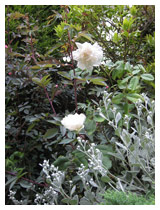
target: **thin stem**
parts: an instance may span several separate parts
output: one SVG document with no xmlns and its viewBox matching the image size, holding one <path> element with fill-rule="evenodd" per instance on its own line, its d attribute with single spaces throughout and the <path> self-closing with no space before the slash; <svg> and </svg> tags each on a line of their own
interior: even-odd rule
<svg viewBox="0 0 160 210">
<path fill-rule="evenodd" d="M 54 114 L 54 116 L 56 116 L 56 112 L 53 106 L 52 100 L 50 98 L 47 91 L 46 87 L 44 87 L 44 90 L 46 95 L 48 99 Z"/>
<path fill-rule="evenodd" d="M 66 194 L 61 185 L 60 193 L 65 197 L 69 199 L 71 199 L 71 197 Z"/>
<path fill-rule="evenodd" d="M 97 174 L 97 172 L 94 173 L 95 177 L 96 181 L 97 181 L 98 185 L 100 188 L 100 190 L 105 192 L 101 185 L 101 183 L 99 181 Z"/>
<path fill-rule="evenodd" d="M 43 187 L 48 187 L 48 184 L 44 183 L 45 184 L 41 184 L 32 180 L 22 177 L 19 178 L 22 179 L 31 183 L 36 184 Z M 17 176 L 17 174 L 9 171 L 7 171 L 5 172 L 13 176 Z"/>
</svg>

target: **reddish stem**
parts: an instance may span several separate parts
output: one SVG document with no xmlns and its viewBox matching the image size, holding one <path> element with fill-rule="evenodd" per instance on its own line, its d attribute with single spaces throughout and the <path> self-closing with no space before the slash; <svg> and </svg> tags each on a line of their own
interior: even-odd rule
<svg viewBox="0 0 160 210">
<path fill-rule="evenodd" d="M 48 184 L 47 183 L 41 184 L 32 180 L 22 177 L 19 179 L 22 179 L 26 181 L 31 183 L 36 184 L 42 187 L 48 187 Z M 9 171 L 7 171 L 5 172 L 13 176 L 17 176 L 17 174 Z"/>
<path fill-rule="evenodd" d="M 56 112 L 53 106 L 52 100 L 50 98 L 47 91 L 46 87 L 44 87 L 44 90 L 46 95 L 48 99 L 54 114 L 54 116 L 56 116 Z"/>
</svg>

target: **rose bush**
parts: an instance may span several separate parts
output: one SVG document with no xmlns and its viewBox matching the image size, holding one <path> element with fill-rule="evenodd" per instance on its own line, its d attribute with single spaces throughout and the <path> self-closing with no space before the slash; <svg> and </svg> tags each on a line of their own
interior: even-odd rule
<svg viewBox="0 0 160 210">
<path fill-rule="evenodd" d="M 73 52 L 73 59 L 79 62 L 77 65 L 80 69 L 85 70 L 83 69 L 92 70 L 93 68 L 93 66 L 99 66 L 103 57 L 103 52 L 101 47 L 96 43 L 95 42 L 92 46 L 91 44 L 86 42 L 82 44 L 77 42 L 76 43 L 76 44 L 78 48 L 77 50 Z"/>
<path fill-rule="evenodd" d="M 86 117 L 85 115 L 81 113 L 82 114 L 77 114 L 77 113 L 73 115 L 71 114 L 70 114 L 64 118 L 63 118 L 61 122 L 63 126 L 71 131 L 80 131 L 84 126 L 84 124 Z"/>
</svg>

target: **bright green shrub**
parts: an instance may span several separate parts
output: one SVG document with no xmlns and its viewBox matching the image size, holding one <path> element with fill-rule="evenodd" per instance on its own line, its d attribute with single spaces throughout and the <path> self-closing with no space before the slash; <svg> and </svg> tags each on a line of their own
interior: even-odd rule
<svg viewBox="0 0 160 210">
<path fill-rule="evenodd" d="M 105 193 L 104 197 L 105 201 L 103 204 L 104 205 L 155 205 L 155 196 L 154 194 L 150 194 L 148 197 L 140 195 L 138 195 L 135 193 L 128 192 L 130 193 L 121 192 L 110 190 L 109 190 Z"/>
</svg>

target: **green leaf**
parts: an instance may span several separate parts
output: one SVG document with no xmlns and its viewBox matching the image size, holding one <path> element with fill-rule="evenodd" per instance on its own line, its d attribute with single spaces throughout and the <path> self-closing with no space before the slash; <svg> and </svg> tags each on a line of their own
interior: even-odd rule
<svg viewBox="0 0 160 210">
<path fill-rule="evenodd" d="M 103 176 L 102 178 L 101 176 L 101 180 L 105 183 L 107 183 L 111 181 L 111 179 L 107 176 Z"/>
<path fill-rule="evenodd" d="M 140 64 L 139 64 L 133 67 L 135 68 L 132 69 L 136 70 L 139 70 L 143 72 L 146 72 L 145 68 Z"/>
<path fill-rule="evenodd" d="M 112 38 L 113 42 L 118 43 L 120 40 L 121 39 L 117 32 L 115 32 Z"/>
<path fill-rule="evenodd" d="M 128 31 L 125 30 L 122 34 L 124 36 L 128 38 L 129 34 Z"/>
<path fill-rule="evenodd" d="M 119 153 L 108 152 L 108 154 L 116 158 L 122 160 L 120 161 L 125 161 L 125 159 L 123 155 Z"/>
<path fill-rule="evenodd" d="M 142 70 L 138 69 L 133 71 L 132 72 L 133 76 L 134 75 L 140 72 Z"/>
<path fill-rule="evenodd" d="M 135 6 L 132 6 L 130 9 L 131 15 L 135 16 L 137 12 L 137 10 Z"/>
<path fill-rule="evenodd" d="M 132 70 L 132 67 L 130 63 L 128 61 L 125 65 L 124 69 L 129 72 L 133 71 Z"/>
<path fill-rule="evenodd" d="M 24 157 L 24 153 L 23 152 L 15 151 L 10 157 L 12 160 L 16 158 L 20 158 L 20 159 Z"/>
<path fill-rule="evenodd" d="M 37 65 L 35 65 L 30 68 L 33 70 L 39 70 L 41 67 Z"/>
<path fill-rule="evenodd" d="M 36 124 L 34 121 L 33 123 L 31 123 L 26 132 L 27 133 L 29 133 L 32 129 L 32 127 L 33 129 Z"/>
<path fill-rule="evenodd" d="M 106 79 L 101 77 L 95 77 L 97 78 L 93 78 L 89 79 L 91 82 L 97 85 L 99 85 L 106 86 L 107 84 L 105 82 Z"/>
<path fill-rule="evenodd" d="M 108 169 L 111 168 L 112 164 L 112 163 L 108 156 L 106 155 L 104 156 L 103 157 L 102 162 L 104 166 Z"/>
<path fill-rule="evenodd" d="M 132 25 L 134 21 L 135 20 L 131 17 L 130 19 L 124 18 L 123 22 L 123 26 L 122 27 L 124 31 L 126 31 L 130 30 Z"/>
<path fill-rule="evenodd" d="M 17 177 L 15 176 L 14 176 L 8 180 L 5 185 L 6 186 L 13 182 L 15 183 L 17 181 Z"/>
<path fill-rule="evenodd" d="M 58 134 L 58 129 L 56 128 L 51 128 L 53 129 L 48 129 L 46 133 L 44 134 L 43 138 L 47 139 L 51 139 L 52 138 Z"/>
<path fill-rule="evenodd" d="M 42 67 L 45 68 L 49 68 L 53 67 L 53 65 L 55 66 L 55 64 L 50 64 L 46 64 Z"/>
<path fill-rule="evenodd" d="M 127 94 L 126 97 L 129 101 L 134 102 L 135 102 L 139 99 L 142 99 L 143 100 L 142 96 L 136 93 L 129 93 L 131 94 Z"/>
<path fill-rule="evenodd" d="M 46 86 L 48 85 L 51 80 L 50 75 L 48 75 L 44 76 L 41 80 L 41 85 Z"/>
<path fill-rule="evenodd" d="M 112 38 L 113 42 L 117 43 L 118 41 L 118 36 L 117 32 L 115 32 Z"/>
<path fill-rule="evenodd" d="M 46 121 L 52 124 L 60 126 L 61 125 L 60 121 L 54 120 L 48 120 Z"/>
<path fill-rule="evenodd" d="M 102 117 L 98 115 L 96 115 L 95 114 L 94 119 L 96 122 L 102 122 L 106 120 Z"/>
<path fill-rule="evenodd" d="M 69 198 L 65 198 L 61 200 L 63 203 L 69 204 L 70 200 Z"/>
<path fill-rule="evenodd" d="M 16 183 L 18 179 L 17 177 L 15 178 L 14 176 L 15 180 L 13 181 L 12 181 L 9 187 L 9 190 L 13 189 L 12 188 Z"/>
<path fill-rule="evenodd" d="M 62 71 L 64 72 L 60 71 L 56 73 L 58 73 L 58 74 L 65 78 L 69 80 L 72 80 L 71 75 L 70 77 L 69 73 Z"/>
<path fill-rule="evenodd" d="M 80 200 L 80 205 L 91 205 L 91 201 L 85 197 L 82 197 Z"/>
<path fill-rule="evenodd" d="M 124 67 L 124 62 L 122 61 L 117 61 L 114 65 L 115 69 L 114 67 L 112 74 L 112 78 L 115 80 L 117 78 L 121 79 L 125 70 L 124 68 L 125 66 Z"/>
<path fill-rule="evenodd" d="M 128 82 L 128 80 L 132 77 L 130 76 L 127 77 L 122 80 L 121 81 L 122 84 L 126 84 L 124 83 Z"/>
<path fill-rule="evenodd" d="M 125 103 L 123 107 L 126 115 L 127 113 L 128 115 L 129 110 L 129 106 L 128 102 L 126 103 Z"/>
<path fill-rule="evenodd" d="M 18 171 L 17 178 L 19 179 L 24 176 L 24 175 L 28 173 L 29 172 L 23 172 L 22 174 L 21 170 L 19 173 Z"/>
<path fill-rule="evenodd" d="M 127 18 L 124 18 L 123 23 L 123 27 L 122 25 L 123 30 L 126 30 L 126 32 L 129 28 L 129 22 Z"/>
<path fill-rule="evenodd" d="M 128 89 L 133 90 L 137 89 L 137 87 L 139 83 L 139 77 L 138 76 L 134 76 L 134 78 L 133 76 L 129 83 L 128 88 Z"/>
<path fill-rule="evenodd" d="M 126 84 L 120 83 L 123 81 L 119 80 L 118 79 L 118 83 L 117 81 L 119 89 L 126 89 Z"/>
<path fill-rule="evenodd" d="M 88 166 L 88 162 L 86 158 L 86 155 L 80 151 L 78 150 L 74 150 L 72 153 L 74 157 L 74 161 L 78 167 L 79 165 L 80 167 L 81 162 L 82 163 L 87 167 Z"/>
<path fill-rule="evenodd" d="M 27 181 L 23 180 L 22 179 L 19 183 L 21 186 L 22 187 L 26 189 L 28 189 L 32 187 L 32 183 L 28 183 Z"/>
<path fill-rule="evenodd" d="M 115 104 L 119 104 L 122 100 L 124 98 L 124 94 L 122 93 L 120 93 L 118 94 L 112 98 L 112 102 Z"/>
<path fill-rule="evenodd" d="M 125 145 L 126 146 L 128 147 L 130 145 L 131 141 L 131 137 L 129 133 L 128 134 L 127 130 L 123 129 L 122 131 L 121 138 L 123 142 Z"/>
<path fill-rule="evenodd" d="M 100 150 L 103 154 L 104 155 L 108 155 L 108 152 L 112 152 L 113 150 L 112 146 L 110 145 L 97 145 L 96 148 Z"/>
<path fill-rule="evenodd" d="M 72 199 L 68 202 L 72 205 L 78 205 L 78 199 L 79 201 L 78 196 L 79 195 L 76 195 L 72 198 L 74 199 Z"/>
<path fill-rule="evenodd" d="M 38 85 L 42 87 L 43 87 L 49 84 L 49 83 L 51 79 L 50 77 L 49 79 L 50 75 L 48 75 L 44 76 L 42 79 L 36 78 L 38 77 L 33 77 L 32 80 L 34 82 Z"/>
<path fill-rule="evenodd" d="M 103 156 L 102 162 L 107 169 L 111 168 L 112 164 L 111 160 L 109 159 L 108 152 L 112 152 L 113 151 L 112 146 L 108 145 L 97 145 L 96 148 L 97 148 L 102 152 Z"/>
<path fill-rule="evenodd" d="M 59 141 L 59 144 L 67 144 L 75 140 L 73 139 L 65 138 L 67 139 L 63 139 L 60 143 Z"/>
<path fill-rule="evenodd" d="M 63 137 L 64 135 L 65 137 L 66 132 L 66 128 L 64 126 L 60 126 L 60 131 Z"/>
<path fill-rule="evenodd" d="M 70 164 L 70 160 L 66 157 L 62 156 L 59 156 L 54 162 L 53 164 L 57 167 L 58 166 L 60 170 L 66 170 Z"/>
<path fill-rule="evenodd" d="M 94 133 L 96 129 L 96 122 L 94 120 L 86 119 L 85 124 L 85 130 L 87 131 L 88 135 L 90 135 Z"/>
<path fill-rule="evenodd" d="M 128 80 L 132 77 L 130 76 L 127 77 L 122 80 L 118 80 L 118 87 L 121 89 L 125 89 L 127 85 Z"/>
<path fill-rule="evenodd" d="M 39 78 L 35 77 L 31 79 L 33 80 L 32 81 L 38 85 L 42 84 L 41 83 L 41 80 Z"/>
<path fill-rule="evenodd" d="M 142 73 L 141 78 L 148 81 L 153 81 L 154 79 L 153 75 L 149 74 L 143 74 Z"/>
</svg>

